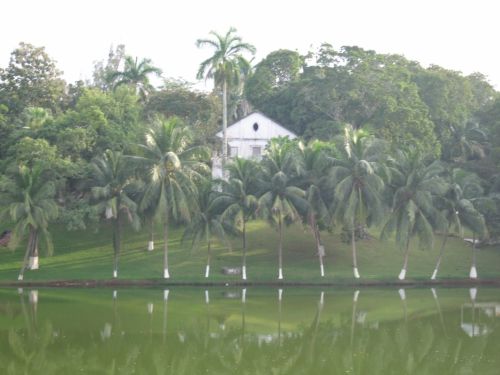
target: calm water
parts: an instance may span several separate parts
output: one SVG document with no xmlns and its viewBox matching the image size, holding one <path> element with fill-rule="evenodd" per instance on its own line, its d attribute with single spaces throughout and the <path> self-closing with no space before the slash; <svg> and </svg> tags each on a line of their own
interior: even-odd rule
<svg viewBox="0 0 500 375">
<path fill-rule="evenodd" d="M 0 290 L 0 374 L 303 374 L 500 374 L 500 290 L 487 288 L 475 290 L 463 289 L 297 289 L 251 288 L 199 289 L 173 288 L 168 291 L 153 289 L 78 289 Z"/>
</svg>

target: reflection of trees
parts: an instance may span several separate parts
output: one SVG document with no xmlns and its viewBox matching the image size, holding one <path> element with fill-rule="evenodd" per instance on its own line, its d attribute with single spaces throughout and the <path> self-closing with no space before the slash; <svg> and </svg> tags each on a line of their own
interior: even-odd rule
<svg viewBox="0 0 500 375">
<path fill-rule="evenodd" d="M 150 374 L 154 375 L 211 374 L 359 374 L 463 374 L 472 373 L 497 374 L 500 360 L 497 355 L 500 332 L 495 330 L 495 318 L 482 310 L 480 302 L 476 302 L 474 319 L 489 322 L 491 330 L 488 335 L 470 338 L 459 327 L 461 307 L 437 300 L 438 294 L 412 292 L 407 296 L 408 310 L 406 320 L 402 311 L 400 296 L 391 291 L 383 302 L 395 313 L 392 318 L 378 320 L 378 325 L 370 324 L 369 318 L 374 319 L 377 311 L 369 307 L 370 291 L 363 291 L 362 295 L 342 294 L 329 297 L 323 293 L 316 296 L 314 301 L 287 293 L 279 315 L 280 303 L 274 294 L 267 325 L 256 328 L 254 322 L 263 318 L 258 296 L 252 294 L 248 300 L 223 302 L 211 293 L 210 304 L 205 304 L 198 293 L 194 308 L 178 311 L 177 292 L 170 299 L 163 297 L 163 311 L 158 302 L 150 298 L 129 304 L 124 297 L 107 303 L 109 316 L 101 316 L 97 326 L 102 328 L 107 321 L 113 326 L 109 337 L 103 340 L 98 332 L 65 331 L 58 328 L 58 321 L 43 316 L 45 297 L 40 303 L 36 327 L 25 295 L 25 325 L 0 333 L 0 374 Z M 426 311 L 413 309 L 414 294 L 424 296 L 429 307 Z M 312 308 L 301 315 L 300 324 L 290 318 L 298 306 L 308 308 Z M 154 320 L 145 308 L 145 302 L 155 301 Z M 137 306 L 137 315 L 132 318 L 134 330 L 130 325 L 130 306 Z M 359 321 L 358 316 L 363 310 L 368 312 L 364 321 Z"/>
</svg>

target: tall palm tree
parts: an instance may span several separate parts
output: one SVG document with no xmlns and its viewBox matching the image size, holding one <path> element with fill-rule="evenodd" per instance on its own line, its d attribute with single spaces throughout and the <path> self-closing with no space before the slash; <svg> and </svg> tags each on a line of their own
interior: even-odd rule
<svg viewBox="0 0 500 375">
<path fill-rule="evenodd" d="M 308 144 L 307 147 L 301 147 L 301 154 L 303 162 L 300 179 L 302 187 L 306 193 L 306 198 L 308 202 L 308 210 L 304 221 L 310 226 L 316 245 L 317 253 L 320 265 L 320 271 L 321 277 L 324 277 L 324 270 L 323 257 L 325 255 L 320 233 L 320 225 L 327 226 L 331 224 L 332 219 L 328 208 L 329 202 L 333 202 L 333 182 L 330 172 L 335 160 L 327 154 L 325 144 L 319 141 L 315 141 Z"/>
<path fill-rule="evenodd" d="M 161 218 L 163 225 L 164 255 L 163 268 L 163 278 L 170 278 L 168 266 L 168 236 L 169 222 L 171 218 L 177 221 L 190 221 L 192 210 L 197 208 L 196 203 L 192 198 L 198 195 L 197 184 L 202 181 L 208 173 L 208 167 L 205 162 L 208 158 L 208 151 L 205 147 L 193 146 L 192 141 L 192 133 L 179 118 L 173 117 L 168 119 L 156 118 L 148 130 L 146 136 L 146 143 L 140 146 L 144 152 L 144 156 L 135 158 L 142 161 L 147 169 L 150 176 L 149 181 L 144 194 L 145 196 L 141 204 L 145 207 L 151 206 L 155 208 L 156 215 Z"/>
<path fill-rule="evenodd" d="M 135 59 L 131 56 L 126 56 L 125 59 L 123 71 L 115 71 L 109 74 L 107 78 L 110 83 L 112 84 L 115 89 L 119 86 L 124 85 L 128 85 L 133 86 L 139 96 L 144 100 L 153 89 L 153 87 L 149 80 L 149 75 L 154 74 L 158 76 L 162 74 L 162 70 L 152 65 L 152 60 L 144 58 L 139 62 L 137 56 Z"/>
<path fill-rule="evenodd" d="M 197 79 L 214 79 L 214 85 L 222 90 L 223 124 L 223 142 L 222 146 L 223 168 L 227 158 L 227 113 L 228 107 L 227 102 L 228 86 L 238 85 L 243 77 L 247 75 L 250 70 L 250 64 L 241 54 L 247 52 L 254 54 L 256 50 L 254 46 L 243 42 L 241 38 L 235 34 L 237 30 L 232 27 L 223 35 L 219 34 L 213 31 L 210 32 L 211 39 L 198 39 L 196 42 L 197 47 L 203 47 L 207 46 L 213 49 L 213 55 L 201 63 L 197 75 Z"/>
<path fill-rule="evenodd" d="M 211 255 L 211 247 L 214 235 L 227 245 L 225 231 L 220 219 L 220 215 L 214 202 L 218 193 L 212 190 L 211 181 L 202 183 L 202 185 L 198 190 L 197 202 L 198 210 L 192 216 L 190 221 L 185 230 L 183 235 L 182 242 L 190 238 L 192 242 L 192 247 L 201 242 L 205 241 L 207 245 L 207 261 L 205 273 L 205 278 L 209 278 Z"/>
<path fill-rule="evenodd" d="M 462 187 L 458 182 L 456 176 L 461 170 L 456 169 L 452 171 L 450 179 L 451 179 L 447 192 L 441 197 L 439 197 L 438 202 L 442 215 L 446 218 L 447 222 L 440 251 L 435 268 L 431 277 L 432 280 L 436 279 L 442 259 L 449 231 L 453 230 L 463 238 L 463 226 L 471 229 L 473 233 L 483 236 L 486 231 L 484 219 L 482 215 L 476 209 L 471 201 L 464 197 Z M 471 276 L 477 275 L 475 264 L 475 240 L 473 246 L 473 264 L 471 270 Z"/>
<path fill-rule="evenodd" d="M 296 164 L 298 160 L 294 144 L 288 143 L 282 143 L 278 141 L 271 141 L 264 159 L 263 160 L 264 171 L 263 176 L 260 182 L 262 194 L 258 201 L 258 209 L 265 218 L 272 224 L 277 226 L 279 234 L 278 261 L 278 279 L 283 279 L 282 254 L 284 225 L 299 221 L 308 208 L 308 203 L 305 197 L 305 192 L 293 183 L 293 179 L 297 176 L 298 167 Z"/>
<path fill-rule="evenodd" d="M 387 238 L 395 231 L 396 241 L 401 248 L 405 250 L 403 266 L 398 278 L 403 281 L 406 276 L 411 238 L 417 236 L 421 246 L 432 247 L 434 239 L 434 229 L 442 230 L 447 226 L 446 221 L 435 205 L 435 196 L 441 196 L 446 192 L 447 184 L 439 175 L 443 172 L 442 166 L 437 162 L 428 163 L 414 148 L 407 151 L 399 151 L 395 158 L 390 158 L 387 163 L 390 171 L 390 186 L 393 193 L 393 198 L 390 216 L 382 229 L 381 238 Z"/>
<path fill-rule="evenodd" d="M 380 167 L 378 160 L 383 144 L 379 141 L 371 137 L 361 129 L 355 130 L 350 126 L 346 126 L 344 137 L 344 146 L 341 157 L 337 159 L 332 171 L 335 184 L 335 215 L 350 229 L 353 263 L 353 271 L 355 279 L 360 277 L 357 262 L 356 239 L 356 228 L 377 222 L 381 217 L 383 212 L 382 191 L 385 185 L 381 176 Z"/>
<path fill-rule="evenodd" d="M 130 165 L 130 158 L 124 156 L 121 152 L 108 150 L 102 156 L 94 159 L 92 163 L 93 171 L 94 185 L 91 189 L 93 198 L 96 202 L 96 206 L 99 212 L 104 213 L 106 219 L 112 220 L 113 234 L 113 248 L 114 252 L 113 269 L 113 278 L 118 278 L 118 267 L 119 257 L 121 253 L 122 231 L 123 224 L 126 218 L 131 222 L 134 228 L 138 228 L 140 225 L 139 218 L 137 214 L 137 205 L 131 198 L 136 191 L 133 181 L 133 171 Z"/>
<path fill-rule="evenodd" d="M 228 222 L 232 223 L 232 226 L 240 229 L 242 234 L 242 279 L 247 280 L 246 267 L 247 245 L 246 226 L 247 222 L 254 216 L 258 206 L 258 202 L 254 185 L 255 178 L 258 173 L 258 166 L 254 161 L 240 158 L 235 158 L 231 164 L 227 165 L 229 173 L 229 181 L 222 181 L 222 191 L 214 200 L 213 204 L 217 207 L 223 207 L 223 211 L 221 219 L 224 223 Z"/>
<path fill-rule="evenodd" d="M 0 220 L 6 219 L 15 223 L 14 228 L 9 246 L 15 247 L 24 236 L 28 233 L 28 241 L 23 263 L 17 280 L 23 280 L 25 268 L 38 269 L 39 242 L 43 238 L 48 255 L 52 254 L 53 246 L 48 227 L 49 223 L 58 217 L 58 207 L 55 200 L 56 189 L 53 181 L 46 178 L 45 173 L 41 166 L 35 165 L 32 169 L 21 165 L 9 174 L 0 179 Z"/>
</svg>

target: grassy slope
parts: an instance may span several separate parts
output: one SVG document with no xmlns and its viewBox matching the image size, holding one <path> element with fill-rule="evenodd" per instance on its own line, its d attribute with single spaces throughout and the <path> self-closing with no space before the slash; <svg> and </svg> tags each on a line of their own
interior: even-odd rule
<svg viewBox="0 0 500 375">
<path fill-rule="evenodd" d="M 24 280 L 99 279 L 110 279 L 112 270 L 111 234 L 108 227 L 96 232 L 68 232 L 54 227 L 55 256 L 40 258 L 41 270 L 27 272 Z M 286 227 L 284 251 L 284 276 L 287 281 L 307 282 L 352 281 L 351 256 L 350 245 L 340 242 L 338 234 L 323 233 L 323 239 L 326 249 L 325 267 L 326 277 L 320 279 L 318 260 L 315 254 L 312 236 L 300 226 Z M 126 234 L 120 264 L 119 279 L 159 279 L 162 274 L 163 251 L 161 240 L 156 241 L 155 250 L 149 253 L 145 251 L 148 236 L 145 230 L 135 233 L 130 230 Z M 263 222 L 252 222 L 249 226 L 249 248 L 247 265 L 248 281 L 276 281 L 278 233 Z M 374 238 L 358 242 L 358 263 L 363 280 L 395 280 L 402 263 L 402 252 L 397 249 L 393 242 L 383 242 Z M 206 247 L 189 250 L 189 245 L 180 246 L 181 229 L 172 229 L 169 242 L 170 252 L 169 262 L 172 281 L 207 281 L 203 276 L 206 259 Z M 458 238 L 449 238 L 440 274 L 440 278 L 466 278 L 470 267 L 471 248 Z M 220 271 L 223 266 L 235 267 L 241 264 L 240 240 L 234 239 L 232 251 L 219 247 L 215 248 L 209 281 L 239 280 L 239 276 L 223 276 Z M 441 239 L 437 236 L 435 250 L 421 250 L 414 244 L 410 255 L 408 279 L 427 279 L 432 272 Z M 496 278 L 500 276 L 500 252 L 497 246 L 478 250 L 478 270 L 480 278 Z M 23 257 L 22 247 L 13 253 L 0 247 L 0 280 L 15 280 Z M 162 238 L 159 229 L 156 238 Z"/>
</svg>

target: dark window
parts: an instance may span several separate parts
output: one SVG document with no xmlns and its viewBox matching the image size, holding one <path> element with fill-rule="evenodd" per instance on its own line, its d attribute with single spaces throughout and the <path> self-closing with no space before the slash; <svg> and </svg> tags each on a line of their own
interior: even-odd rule
<svg viewBox="0 0 500 375">
<path fill-rule="evenodd" d="M 254 123 L 253 126 L 254 131 L 257 131 L 259 127 L 258 123 Z"/>
</svg>

